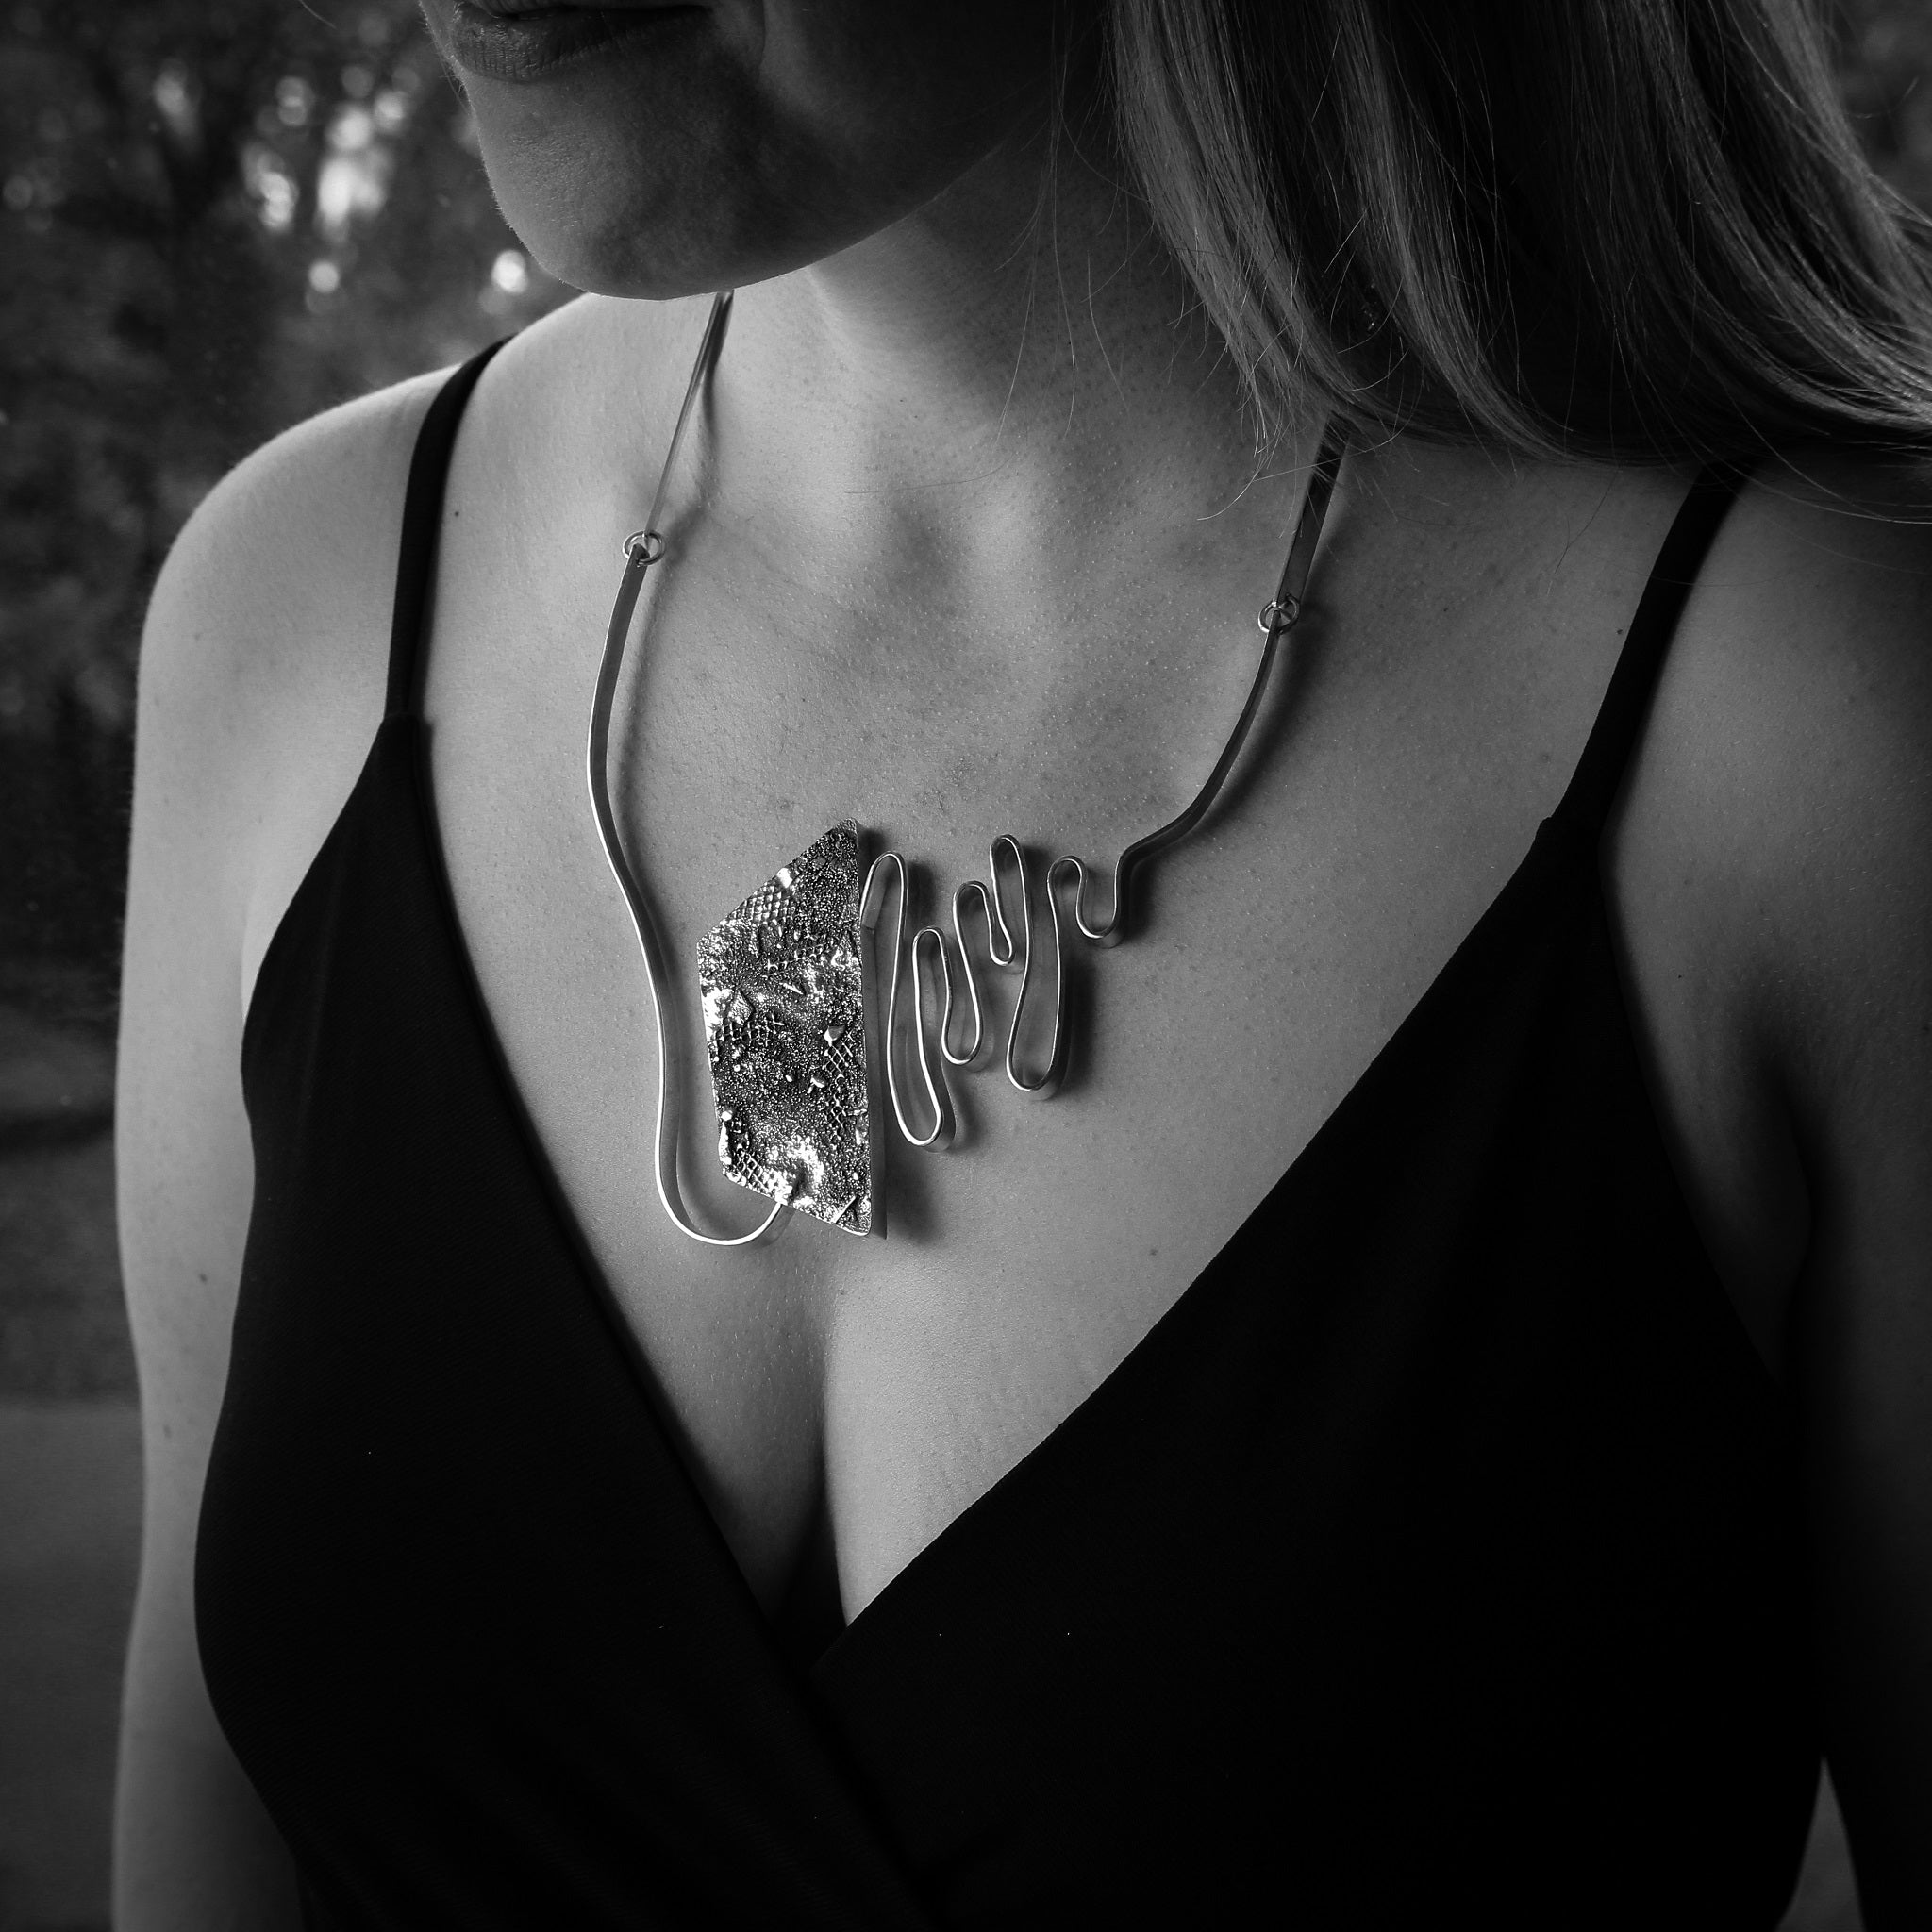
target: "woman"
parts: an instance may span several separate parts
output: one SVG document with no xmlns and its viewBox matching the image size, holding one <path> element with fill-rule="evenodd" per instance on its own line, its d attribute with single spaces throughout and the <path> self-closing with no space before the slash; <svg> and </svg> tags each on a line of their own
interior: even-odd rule
<svg viewBox="0 0 1932 1932">
<path fill-rule="evenodd" d="M 158 588 L 143 668 L 122 1096 L 123 1225 L 148 1424 L 147 1541 L 126 1702 L 118 1892 L 123 1925 L 1396 1924 L 1774 1925 L 1828 1751 L 1874 1932 L 1931 1913 L 1932 1340 L 1932 703 L 1922 450 L 1932 434 L 1923 256 L 1853 153 L 1798 0 L 1493 6 L 1135 0 L 1072 8 L 426 0 L 508 215 L 546 267 L 592 291 L 450 384 L 429 377 L 319 418 L 253 458 L 198 513 Z M 1074 958 L 1070 1091 L 1037 1108 L 996 1080 L 954 1080 L 964 1145 L 944 1161 L 881 1145 L 889 1240 L 798 1222 L 781 1241 L 708 1251 L 655 1198 L 648 983 L 581 791 L 583 728 L 611 593 L 662 550 L 600 769 L 659 936 L 670 1050 L 701 1039 L 692 948 L 743 897 L 848 818 L 915 860 L 912 894 L 942 907 L 996 834 L 1091 859 L 1174 818 L 1228 740 L 1292 528 L 1317 532 L 1324 431 L 1347 438 L 1291 632 L 1220 810 L 1152 872 L 1124 948 Z M 667 1203 L 724 1239 L 761 1222 L 707 1151 L 723 1122 L 687 1087 Z M 639 539 L 715 290 L 740 291 L 646 541 Z M 969 893 L 961 922 L 1000 1039 L 1015 1000 Z M 721 1081 L 743 1046 L 726 1000 L 709 1043 Z"/>
</svg>

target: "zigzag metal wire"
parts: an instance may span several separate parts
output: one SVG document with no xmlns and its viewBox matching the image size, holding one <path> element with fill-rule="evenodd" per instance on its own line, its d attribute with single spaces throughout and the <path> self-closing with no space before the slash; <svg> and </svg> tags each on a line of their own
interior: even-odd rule
<svg viewBox="0 0 1932 1932">
<path fill-rule="evenodd" d="M 986 1058 L 985 1010 L 965 924 L 966 906 L 976 899 L 985 924 L 988 957 L 996 967 L 1022 972 L 1004 1053 L 1006 1075 L 1017 1091 L 1050 1099 L 1064 1079 L 1069 1052 L 1062 900 L 1070 899 L 1072 924 L 1083 940 L 1102 948 L 1116 946 L 1126 936 L 1133 877 L 1145 861 L 1191 834 L 1209 811 L 1235 765 L 1268 687 L 1280 644 L 1299 618 L 1303 585 L 1341 452 L 1324 445 L 1279 593 L 1259 614 L 1264 644 L 1244 705 L 1215 765 L 1195 797 L 1176 818 L 1125 848 L 1113 864 L 1109 912 L 1104 921 L 1088 916 L 1089 870 L 1078 857 L 1065 854 L 1047 864 L 1044 884 L 1052 942 L 1054 1009 L 1045 1067 L 1030 1077 L 1017 1064 L 1019 1036 L 1036 974 L 1031 884 L 1024 849 L 1011 834 L 1000 834 L 988 845 L 988 881 L 969 880 L 953 894 L 952 946 L 937 924 L 915 929 L 909 946 L 913 995 L 910 1026 L 901 1034 L 897 994 L 908 950 L 904 935 L 907 865 L 898 852 L 882 853 L 868 868 L 861 897 L 861 924 L 875 931 L 889 873 L 898 885 L 889 969 L 879 960 L 887 990 L 882 1051 L 894 1123 L 908 1144 L 924 1151 L 943 1151 L 954 1139 L 956 1120 L 943 1069 L 976 1070 Z M 896 1049 L 903 1041 L 911 1046 L 933 1124 L 923 1132 L 911 1122 L 898 1080 Z M 973 1016 L 972 1044 L 954 1050 L 956 998 L 951 960 L 957 950 Z M 924 959 L 926 949 L 938 952 L 943 991 L 935 1038 L 928 1033 Z M 1001 878 L 1003 853 L 1016 880 L 1020 933 L 1017 944 L 1008 919 Z M 1289 586 L 1311 515 L 1314 520 L 1299 580 Z"/>
<path fill-rule="evenodd" d="M 1084 940 L 1102 948 L 1117 945 L 1127 935 L 1133 877 L 1145 862 L 1191 834 L 1212 808 L 1239 758 L 1269 685 L 1280 645 L 1300 617 L 1305 591 L 1345 444 L 1332 425 L 1321 446 L 1275 595 L 1258 615 L 1264 642 L 1244 704 L 1214 766 L 1197 794 L 1174 819 L 1124 849 L 1112 869 L 1110 908 L 1105 920 L 1089 914 L 1087 867 L 1078 857 L 1065 854 L 1047 864 L 1044 882 L 1052 941 L 1054 1008 L 1045 1066 L 1036 1076 L 1024 1074 L 1017 1062 L 1019 1036 L 1036 974 L 1031 887 L 1024 850 L 1009 833 L 990 842 L 986 881 L 970 880 L 954 892 L 952 947 L 936 924 L 916 929 L 909 945 L 913 993 L 910 1039 L 933 1124 L 922 1132 L 909 1118 L 897 1076 L 895 1048 L 902 1042 L 897 997 L 908 952 L 904 935 L 906 866 L 899 853 L 884 853 L 869 867 L 861 899 L 861 923 L 875 930 L 889 871 L 898 884 L 882 1049 L 894 1121 L 903 1138 L 915 1148 L 938 1151 L 951 1144 L 956 1123 L 943 1068 L 976 1069 L 986 1058 L 985 1012 L 972 949 L 966 939 L 966 907 L 976 899 L 986 928 L 988 958 L 1002 970 L 1018 966 L 1022 976 L 1003 1055 L 1007 1076 L 1015 1090 L 1038 1098 L 1050 1098 L 1064 1079 L 1068 1055 L 1062 900 L 1070 898 L 1072 924 Z M 955 1051 L 953 951 L 958 952 L 973 1017 L 972 1044 Z M 943 991 L 936 1040 L 928 1036 L 923 960 L 927 950 L 938 951 Z M 1001 862 L 1003 853 L 1016 880 L 1020 933 L 1017 944 L 1007 914 Z"/>
</svg>

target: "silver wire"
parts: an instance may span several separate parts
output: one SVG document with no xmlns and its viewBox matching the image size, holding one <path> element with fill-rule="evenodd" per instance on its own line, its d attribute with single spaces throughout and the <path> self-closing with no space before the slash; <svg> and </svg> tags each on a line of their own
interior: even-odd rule
<svg viewBox="0 0 1932 1932">
<path fill-rule="evenodd" d="M 957 1124 L 945 1070 L 975 1071 L 989 1057 L 985 1008 L 967 933 L 967 908 L 976 902 L 991 965 L 1022 974 L 1003 1054 L 1006 1075 L 1017 1091 L 1049 1098 L 1064 1079 L 1069 1053 L 1062 901 L 1069 898 L 1073 926 L 1089 943 L 1110 948 L 1126 936 L 1132 881 L 1142 864 L 1190 835 L 1211 810 L 1239 758 L 1267 690 L 1282 641 L 1301 619 L 1307 584 L 1346 445 L 1346 431 L 1332 421 L 1323 437 L 1275 594 L 1258 614 L 1264 642 L 1244 703 L 1206 782 L 1178 816 L 1123 849 L 1112 868 L 1110 908 L 1104 921 L 1088 913 L 1089 870 L 1078 857 L 1065 854 L 1048 863 L 1044 877 L 1055 991 L 1045 1066 L 1032 1074 L 1018 1064 L 1020 1035 L 1038 971 L 1027 855 L 1012 834 L 999 834 L 988 845 L 988 881 L 968 880 L 952 896 L 953 946 L 937 925 L 924 925 L 906 942 L 907 867 L 898 852 L 881 853 L 866 870 L 859 919 L 875 935 L 890 879 L 895 891 L 884 1025 L 878 1042 L 895 1126 L 910 1147 L 941 1152 L 953 1142 Z M 665 1022 L 661 951 L 643 891 L 625 854 L 609 798 L 608 775 L 610 716 L 633 616 L 647 574 L 666 554 L 659 525 L 677 457 L 722 346 L 732 300 L 729 290 L 716 295 L 645 523 L 624 542 L 625 571 L 612 610 L 594 694 L 587 743 L 587 776 L 595 821 L 608 862 L 626 902 L 644 964 L 658 1043 L 655 1166 L 659 1201 L 680 1232 L 712 1249 L 746 1248 L 775 1236 L 787 1203 L 775 1202 L 759 1225 L 742 1236 L 717 1236 L 699 1229 L 684 1206 L 677 1174 L 677 1128 L 685 1085 L 679 1034 Z M 931 1124 L 922 1129 L 911 1118 L 899 1079 L 895 1048 L 910 1047 Z M 974 1027 L 970 1043 L 957 1050 L 952 951 L 958 950 Z M 936 1029 L 928 1030 L 924 957 L 937 950 L 941 998 Z M 900 1028 L 898 992 L 909 956 L 912 989 L 909 1038 Z M 1002 880 L 1003 869 L 1014 877 L 1019 932 L 1016 940 Z"/>
<path fill-rule="evenodd" d="M 680 1033 L 666 1024 L 663 991 L 666 975 L 655 926 L 641 885 L 624 850 L 608 791 L 608 741 L 611 711 L 633 614 L 647 574 L 664 557 L 664 540 L 658 530 L 668 482 L 700 394 L 717 359 L 731 305 L 730 291 L 716 296 L 670 444 L 646 526 L 625 541 L 625 570 L 611 614 L 593 698 L 586 753 L 587 776 L 594 818 L 608 862 L 625 901 L 643 960 L 657 1039 L 658 1065 L 654 1165 L 660 1202 L 675 1225 L 692 1241 L 715 1249 L 743 1249 L 776 1236 L 787 1204 L 775 1200 L 760 1224 L 747 1234 L 716 1236 L 698 1227 L 683 1202 L 677 1171 L 677 1128 L 685 1082 Z"/>
<path fill-rule="evenodd" d="M 904 934 L 907 884 L 905 861 L 895 851 L 879 855 L 867 870 L 860 896 L 859 923 L 870 932 L 876 929 L 889 874 L 897 883 L 890 972 L 886 978 L 886 1016 L 879 1039 L 888 1092 L 898 1130 L 910 1146 L 923 1151 L 944 1151 L 952 1142 L 957 1123 L 943 1072 L 935 1069 L 924 1017 L 926 1006 L 921 942 L 937 942 L 945 971 L 947 1018 L 952 1001 L 950 974 L 941 936 L 936 927 L 926 926 L 914 933 L 910 950 L 913 992 L 910 1038 L 934 1124 L 923 1134 L 912 1125 L 900 1090 L 894 1047 L 902 1039 L 897 1020 L 899 984 L 904 973 L 907 951 Z M 948 1027 L 943 1020 L 940 1031 L 941 1051 Z"/>
<path fill-rule="evenodd" d="M 1209 813 L 1238 760 L 1270 683 L 1281 643 L 1301 618 L 1306 589 L 1345 447 L 1345 433 L 1332 423 L 1321 442 L 1277 589 L 1257 620 L 1264 641 L 1244 703 L 1206 781 L 1177 817 L 1123 849 L 1112 869 L 1110 908 L 1105 920 L 1088 916 L 1088 869 L 1078 857 L 1065 854 L 1048 863 L 1044 876 L 1055 991 L 1044 1067 L 1031 1074 L 1019 1066 L 1020 1036 L 1038 972 L 1032 916 L 1033 891 L 1024 850 L 1011 834 L 998 835 L 988 846 L 988 882 L 970 880 L 955 891 L 952 906 L 952 946 L 936 924 L 917 928 L 911 940 L 915 1051 L 935 1124 L 923 1133 L 910 1123 L 895 1077 L 888 1080 L 896 1126 L 910 1145 L 936 1151 L 951 1144 L 955 1125 L 943 1072 L 935 1074 L 926 1030 L 921 948 L 937 947 L 941 966 L 942 995 L 936 1038 L 940 1059 L 954 1069 L 972 1070 L 983 1063 L 987 1045 L 984 1005 L 966 928 L 966 908 L 975 900 L 986 929 L 988 957 L 995 966 L 1022 974 L 1003 1055 L 1006 1075 L 1016 1090 L 1036 1098 L 1051 1098 L 1064 1080 L 1069 1055 L 1062 900 L 1069 900 L 1072 924 L 1083 939 L 1100 947 L 1115 946 L 1126 936 L 1133 877 L 1146 861 L 1188 837 Z M 895 918 L 885 1039 L 889 1075 L 899 1038 L 895 991 L 904 968 L 905 865 L 899 855 L 888 852 L 874 861 L 865 880 L 868 905 L 887 866 L 896 869 L 900 902 Z M 972 1044 L 954 1050 L 956 1000 L 951 957 L 958 950 L 972 1015 Z M 1019 936 L 1015 941 L 1002 882 L 1002 856 L 1016 881 Z"/>
</svg>

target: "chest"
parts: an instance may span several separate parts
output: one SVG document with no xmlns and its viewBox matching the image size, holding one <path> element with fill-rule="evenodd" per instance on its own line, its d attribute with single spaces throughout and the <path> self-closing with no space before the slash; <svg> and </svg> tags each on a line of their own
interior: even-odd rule
<svg viewBox="0 0 1932 1932">
<path fill-rule="evenodd" d="M 1393 567 L 1354 554 L 1343 519 L 1222 811 L 1146 874 L 1134 937 L 1110 952 L 1070 951 L 1071 1076 L 1051 1104 L 1023 1098 L 997 1071 L 953 1081 L 960 1128 L 952 1154 L 924 1157 L 886 1136 L 891 1235 L 878 1242 L 804 1222 L 773 1246 L 724 1258 L 691 1247 L 662 1217 L 651 1181 L 655 1053 L 645 979 L 585 805 L 582 729 L 615 560 L 563 531 L 508 557 L 455 524 L 445 534 L 427 697 L 433 789 L 459 927 L 514 1083 L 575 1221 L 636 1336 L 720 1524 L 761 1595 L 777 1592 L 815 1521 L 830 1519 L 848 1614 L 1081 1403 L 1183 1292 L 1332 1112 L 1515 868 L 1574 764 L 1636 591 L 1612 569 L 1506 572 L 1445 557 L 1424 529 Z M 619 705 L 611 785 L 627 848 L 649 891 L 671 968 L 666 1014 L 702 1067 L 693 958 L 698 935 L 833 824 L 849 815 L 911 861 L 911 918 L 940 916 L 1003 832 L 1043 858 L 1068 851 L 1098 865 L 1185 805 L 1215 759 L 1252 675 L 1274 556 L 1233 567 L 1212 548 L 991 604 L 969 622 L 912 582 L 891 600 L 773 558 L 724 530 L 662 572 Z M 709 1097 L 699 1074 L 680 1156 L 688 1198 L 707 1225 L 748 1229 L 758 1203 L 717 1176 Z M 990 1022 L 1002 1038 L 1015 981 L 989 974 Z"/>
</svg>

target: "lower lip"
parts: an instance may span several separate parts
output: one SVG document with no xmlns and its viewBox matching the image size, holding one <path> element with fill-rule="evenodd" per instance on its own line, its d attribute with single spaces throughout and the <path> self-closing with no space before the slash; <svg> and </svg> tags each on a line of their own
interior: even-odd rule
<svg viewBox="0 0 1932 1932">
<path fill-rule="evenodd" d="M 687 25 L 703 10 L 687 5 L 624 9 L 565 8 L 512 18 L 492 14 L 472 0 L 454 0 L 448 33 L 448 53 L 466 71 L 484 78 L 515 83 L 541 80 L 600 55 L 659 37 Z"/>
</svg>

